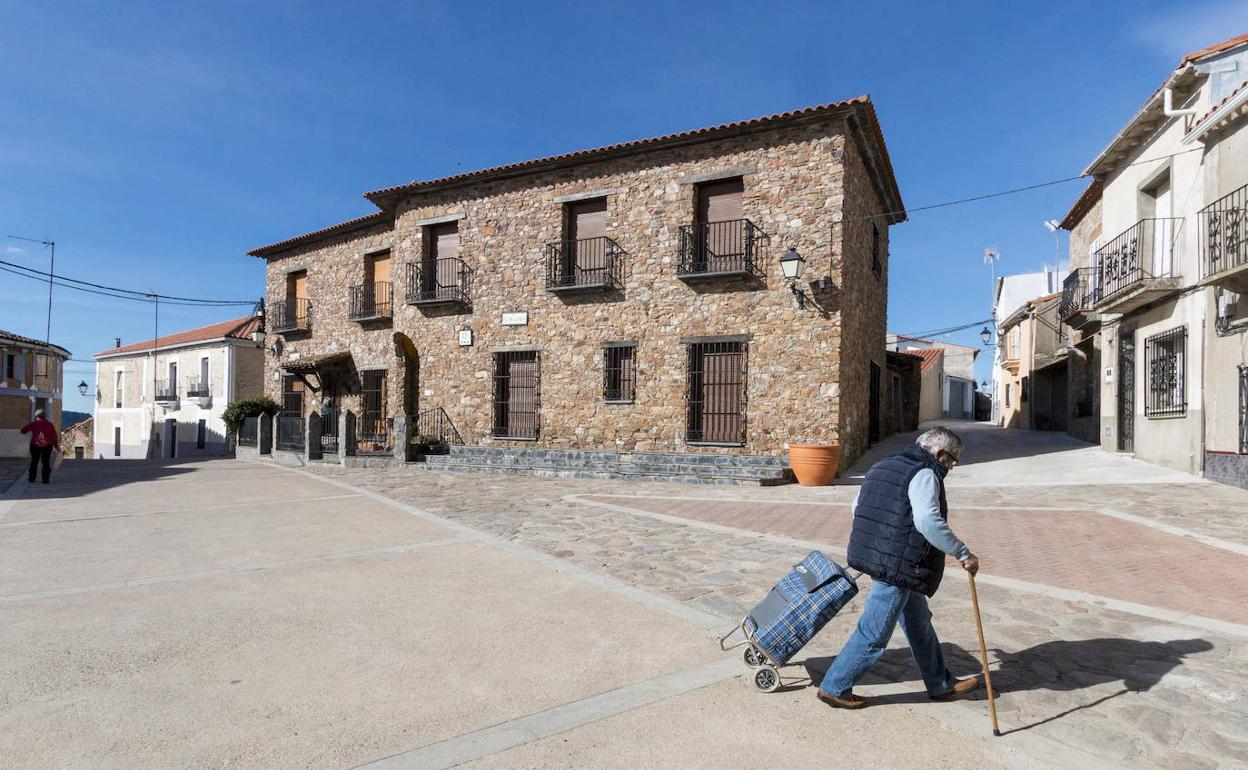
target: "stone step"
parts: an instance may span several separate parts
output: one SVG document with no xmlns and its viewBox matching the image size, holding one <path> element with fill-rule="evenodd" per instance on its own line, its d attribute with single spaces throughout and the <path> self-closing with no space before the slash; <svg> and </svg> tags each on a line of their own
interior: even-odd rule
<svg viewBox="0 0 1248 770">
<path fill-rule="evenodd" d="M 552 459 L 562 461 L 589 461 L 602 463 L 616 461 L 644 464 L 688 464 L 725 465 L 759 467 L 788 467 L 787 459 L 783 457 L 727 454 L 617 452 L 511 447 L 451 446 L 449 450 L 449 456 L 466 457 L 507 457 Z"/>
<path fill-rule="evenodd" d="M 589 460 L 562 460 L 551 458 L 529 457 L 489 457 L 473 458 L 444 455 L 440 456 L 428 456 L 424 461 L 431 467 L 441 467 L 460 464 L 469 464 L 532 470 L 548 469 L 567 470 L 606 471 L 628 476 L 657 475 L 695 475 L 787 479 L 787 467 L 737 466 L 733 465 L 677 462 L 669 463 L 600 462 Z"/>
<path fill-rule="evenodd" d="M 730 485 L 767 486 L 789 483 L 788 478 L 761 478 L 756 475 L 692 474 L 630 474 L 608 471 L 592 471 L 579 468 L 532 468 L 463 462 L 432 465 L 424 464 L 426 470 L 438 472 L 467 473 L 479 473 L 497 475 L 532 475 L 536 477 L 617 480 L 639 480 L 657 482 Z"/>
</svg>

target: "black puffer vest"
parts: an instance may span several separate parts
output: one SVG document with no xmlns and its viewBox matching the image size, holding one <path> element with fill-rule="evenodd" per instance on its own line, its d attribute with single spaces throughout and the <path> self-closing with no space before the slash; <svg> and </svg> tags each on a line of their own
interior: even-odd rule
<svg viewBox="0 0 1248 770">
<path fill-rule="evenodd" d="M 943 575 L 945 554 L 930 544 L 915 528 L 908 493 L 909 483 L 919 471 L 926 468 L 934 471 L 939 482 L 940 516 L 947 519 L 948 512 L 944 484 L 948 470 L 918 444 L 910 446 L 900 454 L 882 460 L 869 470 L 860 490 L 847 554 L 849 566 L 883 582 L 921 592 L 930 597 L 936 592 Z"/>
</svg>

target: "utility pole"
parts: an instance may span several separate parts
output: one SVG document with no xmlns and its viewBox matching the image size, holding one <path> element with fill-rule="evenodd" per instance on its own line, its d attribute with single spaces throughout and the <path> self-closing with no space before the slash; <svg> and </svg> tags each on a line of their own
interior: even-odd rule
<svg viewBox="0 0 1248 770">
<path fill-rule="evenodd" d="M 46 247 L 50 248 L 50 254 L 51 262 L 48 277 L 49 292 L 48 297 L 48 301 L 47 322 L 45 334 L 45 343 L 50 345 L 50 329 L 52 306 L 53 283 L 55 264 L 55 241 L 48 239 L 33 239 L 20 236 L 8 235 L 9 238 L 40 244 Z"/>
</svg>

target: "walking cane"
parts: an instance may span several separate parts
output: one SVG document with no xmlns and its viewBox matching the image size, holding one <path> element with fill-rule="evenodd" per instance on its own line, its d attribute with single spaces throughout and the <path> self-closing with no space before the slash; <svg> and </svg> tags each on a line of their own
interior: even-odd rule
<svg viewBox="0 0 1248 770">
<path fill-rule="evenodd" d="M 993 735 L 999 737 L 1001 734 L 999 730 L 994 697 L 981 616 L 978 603 L 976 587 L 974 576 L 969 570 L 967 573 L 969 581 L 974 614 L 975 618 L 986 686 L 987 687 L 989 708 L 991 718 Z"/>
</svg>

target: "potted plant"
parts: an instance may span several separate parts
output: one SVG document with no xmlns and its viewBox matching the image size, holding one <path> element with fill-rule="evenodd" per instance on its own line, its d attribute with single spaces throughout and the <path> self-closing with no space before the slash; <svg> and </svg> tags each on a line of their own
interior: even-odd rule
<svg viewBox="0 0 1248 770">
<path fill-rule="evenodd" d="M 803 444 L 789 443 L 790 466 L 800 485 L 807 486 L 822 486 L 831 484 L 839 472 L 840 449 L 839 444 Z"/>
</svg>

